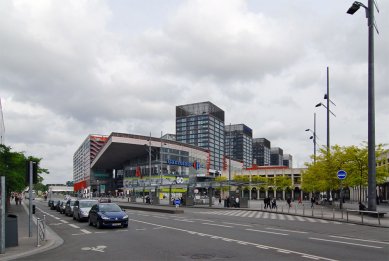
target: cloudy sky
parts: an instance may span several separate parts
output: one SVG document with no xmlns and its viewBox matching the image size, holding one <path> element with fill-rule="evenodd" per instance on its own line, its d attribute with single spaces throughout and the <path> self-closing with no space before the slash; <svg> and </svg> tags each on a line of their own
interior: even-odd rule
<svg viewBox="0 0 389 261">
<path fill-rule="evenodd" d="M 225 111 L 226 124 L 244 123 L 253 129 L 254 137 L 264 137 L 270 140 L 273 147 L 279 147 L 294 157 L 294 167 L 302 167 L 313 152 L 313 144 L 305 128 L 313 128 L 313 116 L 316 111 L 318 144 L 326 145 L 326 111 L 324 107 L 315 108 L 316 103 L 325 102 L 323 97 L 326 91 L 326 67 L 330 72 L 330 96 L 337 106 L 330 106 L 336 117 L 331 116 L 331 144 L 358 145 L 367 140 L 367 20 L 362 9 L 352 16 L 345 13 L 354 0 L 275 0 L 271 1 L 255 0 L 137 0 L 76 0 L 72 1 L 54 0 L 1 0 L 0 8 L 0 92 L 5 124 L 5 144 L 17 151 L 43 158 L 42 167 L 50 169 L 50 175 L 46 176 L 44 183 L 61 183 L 72 179 L 72 155 L 89 134 L 106 134 L 121 132 L 157 136 L 175 132 L 175 106 L 209 100 Z M 380 13 L 375 15 L 380 34 L 375 36 L 376 124 L 376 143 L 389 143 L 389 88 L 388 84 L 389 64 L 389 1 L 379 0 Z"/>
</svg>

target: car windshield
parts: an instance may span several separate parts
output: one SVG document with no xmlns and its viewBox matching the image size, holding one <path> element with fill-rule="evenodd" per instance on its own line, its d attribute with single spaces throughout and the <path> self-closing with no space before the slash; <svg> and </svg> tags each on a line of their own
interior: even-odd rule
<svg viewBox="0 0 389 261">
<path fill-rule="evenodd" d="M 95 203 L 96 205 L 96 201 L 80 201 L 79 207 L 80 206 L 82 208 L 88 207 L 92 207 Z"/>
<path fill-rule="evenodd" d="M 102 204 L 100 205 L 99 206 L 99 210 L 102 212 L 120 212 L 122 211 L 120 207 L 118 205 L 114 204 Z"/>
</svg>

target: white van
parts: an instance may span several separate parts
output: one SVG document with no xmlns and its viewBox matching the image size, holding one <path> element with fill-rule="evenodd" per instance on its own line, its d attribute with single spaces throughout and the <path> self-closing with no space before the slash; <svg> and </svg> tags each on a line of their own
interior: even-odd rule
<svg viewBox="0 0 389 261">
<path fill-rule="evenodd" d="M 29 191 L 25 191 L 24 194 L 25 199 L 29 199 Z M 34 200 L 36 196 L 36 194 L 35 190 L 32 190 L 32 200 Z"/>
</svg>

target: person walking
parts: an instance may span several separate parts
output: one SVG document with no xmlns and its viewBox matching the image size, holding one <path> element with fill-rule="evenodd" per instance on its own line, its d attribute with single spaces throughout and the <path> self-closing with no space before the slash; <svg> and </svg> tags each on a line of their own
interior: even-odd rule
<svg viewBox="0 0 389 261">
<path fill-rule="evenodd" d="M 287 201 L 287 202 L 289 209 L 291 206 L 291 200 L 288 196 Z"/>
<path fill-rule="evenodd" d="M 222 202 L 221 197 L 221 195 L 219 198 L 219 205 L 221 205 L 221 200 Z"/>
<path fill-rule="evenodd" d="M 315 203 L 315 199 L 312 195 L 311 200 L 311 208 L 313 208 Z"/>
<path fill-rule="evenodd" d="M 265 197 L 264 200 L 264 209 L 268 208 L 267 207 L 267 197 Z"/>
<path fill-rule="evenodd" d="M 277 209 L 276 198 L 273 198 L 272 201 L 272 209 Z"/>
</svg>

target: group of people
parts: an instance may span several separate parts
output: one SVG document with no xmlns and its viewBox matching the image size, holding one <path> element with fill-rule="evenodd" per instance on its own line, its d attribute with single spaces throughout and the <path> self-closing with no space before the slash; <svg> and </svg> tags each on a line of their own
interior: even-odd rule
<svg viewBox="0 0 389 261">
<path fill-rule="evenodd" d="M 20 205 L 22 202 L 22 198 L 23 200 L 22 194 L 14 192 L 11 194 L 11 197 L 14 201 L 15 199 L 15 204 L 18 205 Z"/>
<path fill-rule="evenodd" d="M 226 197 L 225 201 L 226 203 L 226 207 L 231 207 L 240 208 L 240 202 L 239 197 L 233 197 L 235 196 L 229 197 L 230 196 Z M 221 204 L 221 199 L 220 197 L 219 203 Z"/>
<path fill-rule="evenodd" d="M 272 208 L 271 209 L 277 208 L 276 199 L 277 198 L 273 198 L 268 197 L 264 198 L 264 207 L 265 209 L 270 208 L 268 209 Z"/>
</svg>

